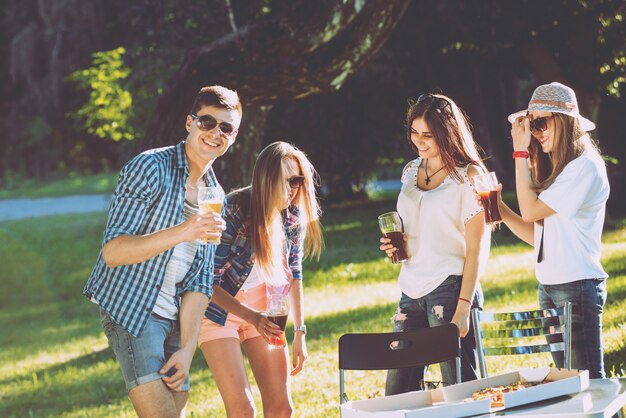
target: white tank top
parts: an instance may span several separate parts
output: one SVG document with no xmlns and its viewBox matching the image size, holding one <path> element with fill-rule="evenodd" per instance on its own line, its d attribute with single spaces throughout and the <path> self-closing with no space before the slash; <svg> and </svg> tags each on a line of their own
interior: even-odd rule
<svg viewBox="0 0 626 418">
<path fill-rule="evenodd" d="M 159 293 L 154 307 L 153 312 L 162 317 L 174 320 L 178 318 L 178 309 L 175 301 L 176 297 L 176 284 L 181 282 L 193 263 L 198 247 L 198 240 L 188 242 L 184 242 L 175 246 L 171 257 L 167 265 L 163 283 Z M 188 201 L 186 192 L 183 214 L 183 219 L 187 220 L 194 214 L 198 213 L 198 206 Z"/>
</svg>

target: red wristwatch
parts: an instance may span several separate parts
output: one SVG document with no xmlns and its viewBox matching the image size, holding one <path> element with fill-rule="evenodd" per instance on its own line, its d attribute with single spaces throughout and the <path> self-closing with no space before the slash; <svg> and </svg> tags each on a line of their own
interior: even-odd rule
<svg viewBox="0 0 626 418">
<path fill-rule="evenodd" d="M 529 158 L 529 152 L 527 151 L 514 151 L 512 155 L 512 158 Z"/>
</svg>

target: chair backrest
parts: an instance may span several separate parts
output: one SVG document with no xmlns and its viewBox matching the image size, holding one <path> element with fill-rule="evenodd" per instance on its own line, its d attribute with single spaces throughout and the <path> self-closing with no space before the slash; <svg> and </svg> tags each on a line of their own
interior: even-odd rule
<svg viewBox="0 0 626 418">
<path fill-rule="evenodd" d="M 487 377 L 486 356 L 515 355 L 530 354 L 548 352 L 563 352 L 565 368 L 571 369 L 571 302 L 566 302 L 562 308 L 526 311 L 495 313 L 482 311 L 476 308 L 472 309 L 471 317 L 475 336 L 480 371 L 483 378 Z M 546 343 L 540 344 L 530 344 L 529 339 L 538 336 L 546 336 Z"/>
<path fill-rule="evenodd" d="M 456 367 L 457 383 L 460 383 L 460 340 L 458 328 L 452 323 L 436 327 L 414 330 L 403 332 L 344 334 L 339 339 L 339 353 L 340 403 L 344 403 L 347 399 L 344 389 L 344 370 L 378 370 L 393 369 L 431 364 L 456 359 Z"/>
</svg>

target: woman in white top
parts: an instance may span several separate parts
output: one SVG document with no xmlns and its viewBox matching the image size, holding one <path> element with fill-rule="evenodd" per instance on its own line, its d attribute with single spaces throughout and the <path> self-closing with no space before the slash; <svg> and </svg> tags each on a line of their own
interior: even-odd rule
<svg viewBox="0 0 626 418">
<path fill-rule="evenodd" d="M 604 377 L 602 338 L 602 313 L 607 294 L 605 280 L 608 276 L 600 264 L 601 250 L 601 236 L 605 215 L 605 206 L 610 192 L 605 165 L 592 139 L 586 132 L 596 129 L 594 123 L 580 115 L 575 94 L 571 88 L 557 82 L 537 87 L 532 96 L 528 109 L 510 115 L 508 119 L 512 124 L 511 132 L 513 140 L 517 195 L 521 217 L 499 200 L 500 212 L 505 223 L 519 238 L 535 247 L 536 270 L 540 307 L 544 309 L 561 307 L 568 301 L 572 303 L 572 368 L 589 370 L 591 379 Z M 554 355 L 556 366 L 563 367 L 563 355 Z"/>
<path fill-rule="evenodd" d="M 394 320 L 394 331 L 403 331 L 436 326 L 452 322 L 458 326 L 462 339 L 462 381 L 476 379 L 476 347 L 469 319 L 471 308 L 482 306 L 482 297 L 478 277 L 489 251 L 490 233 L 485 227 L 482 209 L 476 200 L 470 178 L 485 170 L 464 114 L 450 98 L 436 94 L 421 94 L 417 100 L 410 102 L 406 118 L 408 143 L 419 156 L 405 167 L 402 176 L 402 188 L 397 201 L 397 209 L 403 221 L 409 259 L 402 265 L 398 280 L 402 294 Z M 420 389 L 426 367 L 389 370 L 387 377 L 386 395 L 401 393 Z M 441 365 L 443 384 L 453 384 L 456 380 L 454 361 L 449 361 Z M 390 256 L 396 250 L 384 236 L 380 248 Z"/>
</svg>

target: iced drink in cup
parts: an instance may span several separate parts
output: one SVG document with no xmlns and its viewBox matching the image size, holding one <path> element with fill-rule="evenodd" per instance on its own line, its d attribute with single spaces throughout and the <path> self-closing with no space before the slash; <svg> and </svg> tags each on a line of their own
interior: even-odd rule
<svg viewBox="0 0 626 418">
<path fill-rule="evenodd" d="M 270 348 L 282 348 L 286 347 L 287 343 L 285 335 L 285 329 L 289 310 L 288 295 L 280 294 L 269 294 L 267 301 L 267 314 L 269 319 L 274 323 L 279 326 L 282 331 L 278 337 L 270 336 Z"/>
<path fill-rule="evenodd" d="M 397 263 L 406 261 L 408 258 L 404 238 L 402 221 L 398 213 L 394 211 L 382 214 L 378 218 L 380 229 L 384 236 L 385 237 L 391 240 L 390 244 L 397 249 L 392 255 L 392 262 Z"/>
<path fill-rule="evenodd" d="M 225 195 L 223 189 L 219 186 L 200 186 L 198 189 L 198 205 L 200 214 L 205 214 L 210 212 L 214 212 L 221 215 Z M 220 242 L 219 238 L 214 240 L 204 239 L 201 241 L 206 244 L 219 244 Z"/>
<path fill-rule="evenodd" d="M 498 223 L 502 221 L 498 206 L 498 200 L 497 191 L 498 183 L 495 172 L 489 172 L 484 174 L 473 176 L 474 186 L 480 197 L 482 205 L 484 209 L 485 221 L 486 224 L 491 224 Z"/>
</svg>

